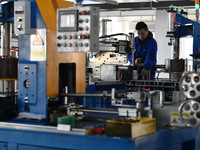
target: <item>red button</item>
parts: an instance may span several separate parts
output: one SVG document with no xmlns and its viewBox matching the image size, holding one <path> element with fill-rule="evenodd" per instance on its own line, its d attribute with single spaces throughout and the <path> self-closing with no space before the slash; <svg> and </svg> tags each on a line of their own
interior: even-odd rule
<svg viewBox="0 0 200 150">
<path fill-rule="evenodd" d="M 85 11 L 86 10 L 82 11 L 82 15 L 86 15 L 88 13 Z"/>
<path fill-rule="evenodd" d="M 82 15 L 88 15 L 89 13 L 89 11 L 84 10 L 83 12 L 82 10 Z"/>
<path fill-rule="evenodd" d="M 86 39 L 87 38 L 86 35 L 82 35 L 82 39 Z"/>
</svg>

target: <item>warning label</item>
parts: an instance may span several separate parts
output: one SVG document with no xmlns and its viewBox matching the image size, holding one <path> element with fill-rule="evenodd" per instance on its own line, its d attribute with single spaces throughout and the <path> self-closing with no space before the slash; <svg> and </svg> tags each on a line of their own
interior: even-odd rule
<svg viewBox="0 0 200 150">
<path fill-rule="evenodd" d="M 46 29 L 37 29 L 37 33 L 36 31 L 37 34 L 35 34 L 31 35 L 31 45 L 30 60 L 33 61 L 46 61 L 46 46 L 47 48 L 46 43 Z"/>
<path fill-rule="evenodd" d="M 183 121 L 182 123 L 182 119 L 180 117 L 178 112 L 171 112 L 170 117 L 170 125 L 173 126 L 185 126 L 186 125 Z M 186 113 L 183 113 L 182 116 L 183 118 L 187 118 L 190 116 Z"/>
<path fill-rule="evenodd" d="M 41 36 L 39 32 L 38 31 L 33 42 L 33 45 L 44 45 L 44 43 Z"/>
<path fill-rule="evenodd" d="M 172 123 L 177 124 L 176 118 L 174 118 L 172 122 Z"/>
<path fill-rule="evenodd" d="M 39 50 L 35 49 L 37 50 L 33 50 L 32 55 L 32 57 L 36 58 L 45 57 L 46 53 L 45 55 L 45 50 L 43 49 L 44 50 Z"/>
</svg>

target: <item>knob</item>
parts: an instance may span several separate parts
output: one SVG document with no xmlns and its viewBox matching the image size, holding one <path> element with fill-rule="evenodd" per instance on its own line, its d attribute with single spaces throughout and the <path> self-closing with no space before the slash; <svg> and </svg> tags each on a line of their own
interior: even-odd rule
<svg viewBox="0 0 200 150">
<path fill-rule="evenodd" d="M 61 43 L 58 43 L 57 46 L 60 47 L 62 46 Z"/>
<path fill-rule="evenodd" d="M 20 32 L 22 29 L 22 25 L 20 24 L 18 24 L 17 28 Z"/>
<path fill-rule="evenodd" d="M 21 22 L 22 20 L 21 16 L 20 18 L 19 16 L 17 19 L 17 22 Z"/>
</svg>

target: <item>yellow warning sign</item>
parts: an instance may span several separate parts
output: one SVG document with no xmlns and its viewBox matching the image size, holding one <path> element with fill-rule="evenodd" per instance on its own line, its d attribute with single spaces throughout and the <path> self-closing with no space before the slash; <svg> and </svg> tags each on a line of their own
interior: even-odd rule
<svg viewBox="0 0 200 150">
<path fill-rule="evenodd" d="M 172 122 L 173 124 L 177 124 L 177 122 L 175 118 L 174 118 Z"/>
<path fill-rule="evenodd" d="M 173 116 L 176 117 L 174 116 L 178 117 L 179 115 L 179 113 L 177 112 L 171 112 L 171 116 Z M 188 117 L 190 116 L 186 113 L 184 113 L 183 112 L 182 117 Z"/>
<path fill-rule="evenodd" d="M 35 58 L 44 58 L 46 56 L 45 51 L 46 50 L 43 49 L 39 50 L 32 50 L 31 56 Z"/>
<path fill-rule="evenodd" d="M 33 45 L 44 45 L 44 43 L 41 36 L 39 32 L 37 32 L 37 34 L 33 42 Z"/>
<path fill-rule="evenodd" d="M 171 112 L 171 116 L 179 116 L 178 112 Z"/>
</svg>

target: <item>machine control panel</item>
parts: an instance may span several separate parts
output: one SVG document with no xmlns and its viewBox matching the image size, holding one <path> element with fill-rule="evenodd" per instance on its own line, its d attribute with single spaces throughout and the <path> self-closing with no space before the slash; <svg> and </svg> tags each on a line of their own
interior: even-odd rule
<svg viewBox="0 0 200 150">
<path fill-rule="evenodd" d="M 70 8 L 58 9 L 57 12 L 57 51 L 60 52 L 95 52 L 99 51 L 99 8 L 95 7 L 72 7 Z"/>
<path fill-rule="evenodd" d="M 31 10 L 30 6 L 30 2 L 26 1 L 18 1 L 14 2 L 14 24 L 15 30 L 14 28 L 15 34 L 30 34 L 31 32 L 31 26 L 30 22 L 31 17 L 30 10 Z"/>
</svg>

